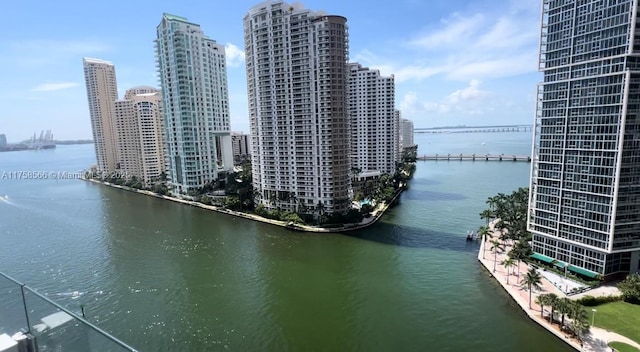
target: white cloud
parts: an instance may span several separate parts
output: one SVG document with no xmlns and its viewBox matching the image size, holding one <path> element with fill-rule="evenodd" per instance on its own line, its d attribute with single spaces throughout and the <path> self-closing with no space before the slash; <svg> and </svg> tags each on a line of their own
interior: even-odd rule
<svg viewBox="0 0 640 352">
<path fill-rule="evenodd" d="M 481 84 L 480 80 L 471 80 L 465 88 L 458 89 L 447 95 L 439 101 L 426 101 L 421 104 L 418 103 L 419 99 L 416 93 L 412 93 L 405 95 L 401 108 L 404 113 L 403 103 L 409 115 L 427 115 L 435 113 L 439 114 L 472 115 L 479 115 L 493 110 L 494 98 L 495 94 L 493 92 L 484 90 L 480 88 Z"/>
<path fill-rule="evenodd" d="M 466 101 L 475 100 L 481 99 L 490 95 L 490 93 L 479 89 L 480 81 L 476 80 L 472 80 L 467 88 L 457 90 L 447 96 L 446 100 L 450 103 L 455 104 L 462 103 Z"/>
<path fill-rule="evenodd" d="M 458 13 L 454 13 L 449 17 L 440 21 L 444 28 L 431 31 L 422 36 L 410 41 L 409 44 L 415 46 L 427 49 L 435 49 L 440 50 L 446 47 L 454 47 L 460 44 L 460 38 L 470 38 L 483 24 L 485 16 L 480 13 L 470 16 L 465 16 Z"/>
<path fill-rule="evenodd" d="M 227 65 L 231 67 L 237 67 L 241 65 L 245 60 L 245 53 L 239 48 L 233 44 L 227 43 L 225 46 L 225 51 L 226 55 Z"/>
<path fill-rule="evenodd" d="M 415 112 L 417 103 L 417 94 L 412 91 L 408 91 L 404 96 L 401 101 L 399 105 L 400 110 L 404 113 L 410 113 L 410 114 Z"/>
<path fill-rule="evenodd" d="M 40 84 L 32 89 L 32 91 L 36 92 L 55 91 L 67 89 L 72 88 L 79 86 L 79 84 L 75 82 L 60 82 L 56 83 L 46 83 Z"/>
<path fill-rule="evenodd" d="M 368 51 L 364 51 L 355 55 L 365 65 L 378 69 L 385 74 L 395 74 L 396 82 L 419 81 L 439 75 L 451 80 L 460 80 L 465 81 L 478 78 L 487 79 L 513 76 L 537 71 L 539 24 L 539 6 L 532 1 L 528 1 L 523 4 L 520 0 L 513 0 L 509 5 L 476 12 L 466 16 L 456 12 L 441 19 L 439 28 L 433 27 L 405 42 L 406 46 L 415 52 L 414 61 L 409 57 L 399 57 L 391 55 L 379 56 Z"/>
</svg>

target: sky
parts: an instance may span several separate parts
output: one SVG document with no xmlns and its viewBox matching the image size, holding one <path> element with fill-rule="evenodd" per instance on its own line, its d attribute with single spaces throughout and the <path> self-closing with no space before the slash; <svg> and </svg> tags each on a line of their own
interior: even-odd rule
<svg viewBox="0 0 640 352">
<path fill-rule="evenodd" d="M 462 0 L 328 1 L 310 0 L 301 2 L 308 8 L 346 17 L 349 28 L 349 59 L 367 67 L 377 69 L 385 76 L 394 75 L 396 86 L 396 107 L 402 111 L 402 117 L 412 120 L 416 128 L 459 125 L 532 124 L 535 111 L 536 84 L 543 76 L 537 71 L 540 25 L 540 0 Z M 115 65 L 120 98 L 128 88 L 140 85 L 158 86 L 153 41 L 163 12 L 182 16 L 199 25 L 207 36 L 225 45 L 227 54 L 231 123 L 232 131 L 249 132 L 242 20 L 247 10 L 261 1 L 164 0 L 106 1 L 67 0 L 49 1 L 23 0 L 11 2 L 11 7 L 3 9 L 4 17 L 0 25 L 0 133 L 6 134 L 9 142 L 21 141 L 43 130 L 51 129 L 56 139 L 92 139 L 83 70 L 82 57 L 93 57 L 110 61 Z"/>
</svg>

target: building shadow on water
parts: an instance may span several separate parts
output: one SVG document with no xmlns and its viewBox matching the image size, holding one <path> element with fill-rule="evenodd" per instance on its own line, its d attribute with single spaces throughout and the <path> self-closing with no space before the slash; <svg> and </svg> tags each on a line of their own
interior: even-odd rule
<svg viewBox="0 0 640 352">
<path fill-rule="evenodd" d="M 438 185 L 443 183 L 440 181 L 435 180 L 431 179 L 418 177 L 411 178 L 410 185 Z"/>
<path fill-rule="evenodd" d="M 400 200 L 409 200 L 432 201 L 460 201 L 465 200 L 469 198 L 464 195 L 459 193 L 441 192 L 424 190 L 420 190 L 413 188 L 408 191 L 403 193 Z"/>
<path fill-rule="evenodd" d="M 480 246 L 480 240 L 467 241 L 464 233 L 458 234 L 443 232 L 433 231 L 425 229 L 382 222 L 379 222 L 369 227 L 361 230 L 352 231 L 344 233 L 344 235 L 365 240 L 396 246 L 418 248 L 426 248 L 464 252 L 477 252 Z"/>
</svg>

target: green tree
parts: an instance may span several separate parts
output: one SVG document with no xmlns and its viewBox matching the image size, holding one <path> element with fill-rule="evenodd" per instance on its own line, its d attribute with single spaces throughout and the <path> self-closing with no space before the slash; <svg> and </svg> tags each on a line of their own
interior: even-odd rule
<svg viewBox="0 0 640 352">
<path fill-rule="evenodd" d="M 481 226 L 478 231 L 478 235 L 481 236 L 481 237 L 485 243 L 485 246 L 483 246 L 483 259 L 485 259 L 485 255 L 486 251 L 484 248 L 486 248 L 486 241 L 490 238 L 492 237 L 491 232 L 488 226 Z"/>
<path fill-rule="evenodd" d="M 541 317 L 544 318 L 544 306 L 549 304 L 550 303 L 548 294 L 541 294 L 536 297 L 535 302 L 536 304 L 540 305 L 540 307 Z"/>
<path fill-rule="evenodd" d="M 494 214 L 492 210 L 490 209 L 485 209 L 479 214 L 481 219 L 486 219 L 487 227 L 492 219 L 494 218 Z"/>
<path fill-rule="evenodd" d="M 548 293 L 550 294 L 546 294 L 547 298 L 547 303 L 551 308 L 550 322 L 553 324 L 555 309 L 556 308 L 558 304 L 559 298 L 556 294 L 552 293 Z"/>
<path fill-rule="evenodd" d="M 532 289 L 540 289 L 542 280 L 541 276 L 535 269 L 531 268 L 524 276 L 520 283 L 522 287 L 528 289 L 529 293 L 529 307 L 531 310 L 532 294 Z"/>
<path fill-rule="evenodd" d="M 511 268 L 516 265 L 515 261 L 511 258 L 509 257 L 505 259 L 500 263 L 502 264 L 506 271 L 507 284 L 509 284 L 510 268 Z"/>
<path fill-rule="evenodd" d="M 324 215 L 325 213 L 325 206 L 320 200 L 316 206 L 316 210 L 318 215 L 318 225 L 322 224 Z"/>
<path fill-rule="evenodd" d="M 640 274 L 636 273 L 628 275 L 622 282 L 620 282 L 617 286 L 620 291 L 621 291 L 623 299 L 627 302 L 636 304 L 640 303 Z"/>
<path fill-rule="evenodd" d="M 573 301 L 566 297 L 563 297 L 558 299 L 557 303 L 556 308 L 561 316 L 561 328 L 564 329 L 565 316 L 572 311 L 573 307 Z"/>
<path fill-rule="evenodd" d="M 529 241 L 517 241 L 511 249 L 508 254 L 510 257 L 514 258 L 517 262 L 517 278 L 520 274 L 520 262 L 529 258 L 532 254 L 532 250 L 528 242 Z"/>
<path fill-rule="evenodd" d="M 581 341 L 582 339 L 582 335 L 589 331 L 590 325 L 589 317 L 587 312 L 585 308 L 581 305 L 574 302 L 575 308 L 573 312 L 571 317 L 572 321 L 571 324 L 571 328 L 574 334 L 578 336 Z"/>
<path fill-rule="evenodd" d="M 493 272 L 496 272 L 497 256 L 497 254 L 498 250 L 502 249 L 502 244 L 497 240 L 493 239 L 490 243 L 491 243 L 491 247 L 490 250 L 493 251 L 494 255 L 494 259 Z"/>
</svg>

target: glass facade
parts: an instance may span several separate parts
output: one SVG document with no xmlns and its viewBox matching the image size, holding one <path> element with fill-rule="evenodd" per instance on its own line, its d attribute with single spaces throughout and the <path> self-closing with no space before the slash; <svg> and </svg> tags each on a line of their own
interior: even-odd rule
<svg viewBox="0 0 640 352">
<path fill-rule="evenodd" d="M 165 117 L 165 129 L 167 168 L 169 180 L 175 194 L 186 195 L 218 180 L 218 171 L 231 170 L 233 165 L 230 131 L 229 108 L 225 52 L 224 46 L 206 37 L 198 25 L 190 22 L 185 18 L 164 13 L 161 23 L 157 28 L 156 55 L 162 90 L 163 109 Z"/>
<path fill-rule="evenodd" d="M 640 74 L 637 63 L 636 4 L 631 0 L 544 0 L 543 4 L 540 57 L 540 68 L 544 75 L 543 82 L 539 83 L 534 136 L 529 223 L 529 229 L 533 234 L 533 248 L 536 252 L 605 276 L 638 270 L 640 243 L 640 125 Z"/>
</svg>

